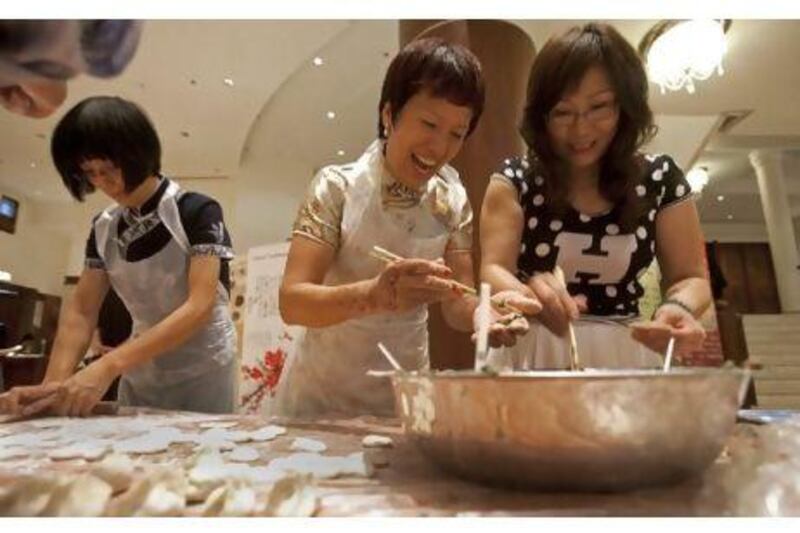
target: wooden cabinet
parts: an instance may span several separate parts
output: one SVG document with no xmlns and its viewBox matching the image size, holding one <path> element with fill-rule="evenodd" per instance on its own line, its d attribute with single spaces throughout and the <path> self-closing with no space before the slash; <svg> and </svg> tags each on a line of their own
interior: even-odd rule
<svg viewBox="0 0 800 533">
<path fill-rule="evenodd" d="M 47 358 L 54 340 L 58 322 L 61 301 L 60 297 L 41 293 L 34 289 L 0 281 L 0 320 L 5 326 L 4 348 L 25 342 L 35 351 L 40 353 L 45 357 L 16 359 L 6 358 L 0 359 L 3 370 L 3 388 L 7 389 L 13 386 L 40 382 L 46 368 Z"/>
<path fill-rule="evenodd" d="M 722 299 L 717 302 L 717 313 L 719 330 L 725 358 L 740 364 L 752 356 L 759 357 L 749 352 L 741 315 L 781 314 L 781 310 L 773 264 L 768 243 L 715 243 L 717 261 L 727 283 L 722 295 Z M 751 381 L 745 401 L 744 406 L 749 407 L 756 405 L 756 391 Z"/>
<path fill-rule="evenodd" d="M 740 314 L 777 314 L 781 312 L 776 280 L 769 245 L 765 243 L 716 243 L 716 250 L 718 263 L 728 284 L 723 293 L 723 299 L 727 301 L 732 310 Z"/>
</svg>

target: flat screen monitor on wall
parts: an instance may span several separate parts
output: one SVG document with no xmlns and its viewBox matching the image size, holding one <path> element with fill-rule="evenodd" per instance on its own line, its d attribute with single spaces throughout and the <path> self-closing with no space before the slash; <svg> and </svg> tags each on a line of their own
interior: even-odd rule
<svg viewBox="0 0 800 533">
<path fill-rule="evenodd" d="M 4 195 L 0 196 L 0 231 L 3 231 L 14 234 L 15 230 L 17 217 L 19 209 L 19 201 Z"/>
</svg>

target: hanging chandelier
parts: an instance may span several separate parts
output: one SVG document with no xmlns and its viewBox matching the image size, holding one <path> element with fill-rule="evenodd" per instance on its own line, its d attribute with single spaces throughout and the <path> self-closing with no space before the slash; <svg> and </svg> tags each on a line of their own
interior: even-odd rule
<svg viewBox="0 0 800 533">
<path fill-rule="evenodd" d="M 708 79 L 715 73 L 721 76 L 724 72 L 722 62 L 727 49 L 725 34 L 731 25 L 731 20 L 710 20 L 662 21 L 655 25 L 644 37 L 639 46 L 640 53 L 646 62 L 649 78 L 660 86 L 662 95 L 668 90 L 678 91 L 684 88 L 690 93 L 695 93 L 695 81 Z"/>
</svg>

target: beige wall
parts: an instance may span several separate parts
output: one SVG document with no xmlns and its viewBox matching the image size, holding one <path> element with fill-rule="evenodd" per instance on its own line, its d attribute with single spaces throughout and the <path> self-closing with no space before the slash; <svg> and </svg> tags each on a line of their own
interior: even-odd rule
<svg viewBox="0 0 800 533">
<path fill-rule="evenodd" d="M 48 206 L 14 194 L 12 192 L 0 191 L 20 201 L 20 205 L 15 234 L 0 232 L 0 269 L 9 272 L 12 277 L 12 283 L 34 288 L 48 294 L 61 295 L 63 277 L 67 269 L 67 262 L 71 241 L 69 233 L 57 228 L 57 220 L 51 220 Z"/>
<path fill-rule="evenodd" d="M 250 247 L 285 241 L 290 238 L 292 225 L 299 205 L 303 199 L 314 172 L 310 164 L 290 158 L 264 154 L 252 157 L 243 162 L 238 176 L 233 209 L 225 216 L 229 222 L 234 248 L 237 254 L 245 254 Z"/>
<path fill-rule="evenodd" d="M 703 223 L 702 228 L 705 240 L 708 241 L 731 242 L 769 242 L 765 223 L 747 223 L 727 222 L 725 223 Z"/>
</svg>

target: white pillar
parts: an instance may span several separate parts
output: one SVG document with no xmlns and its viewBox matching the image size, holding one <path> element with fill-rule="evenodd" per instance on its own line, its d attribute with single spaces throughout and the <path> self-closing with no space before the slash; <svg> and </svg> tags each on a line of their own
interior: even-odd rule
<svg viewBox="0 0 800 533">
<path fill-rule="evenodd" d="M 800 312 L 800 261 L 784 176 L 783 153 L 779 151 L 759 151 L 750 152 L 749 159 L 755 170 L 762 203 L 781 306 L 783 312 Z"/>
</svg>

